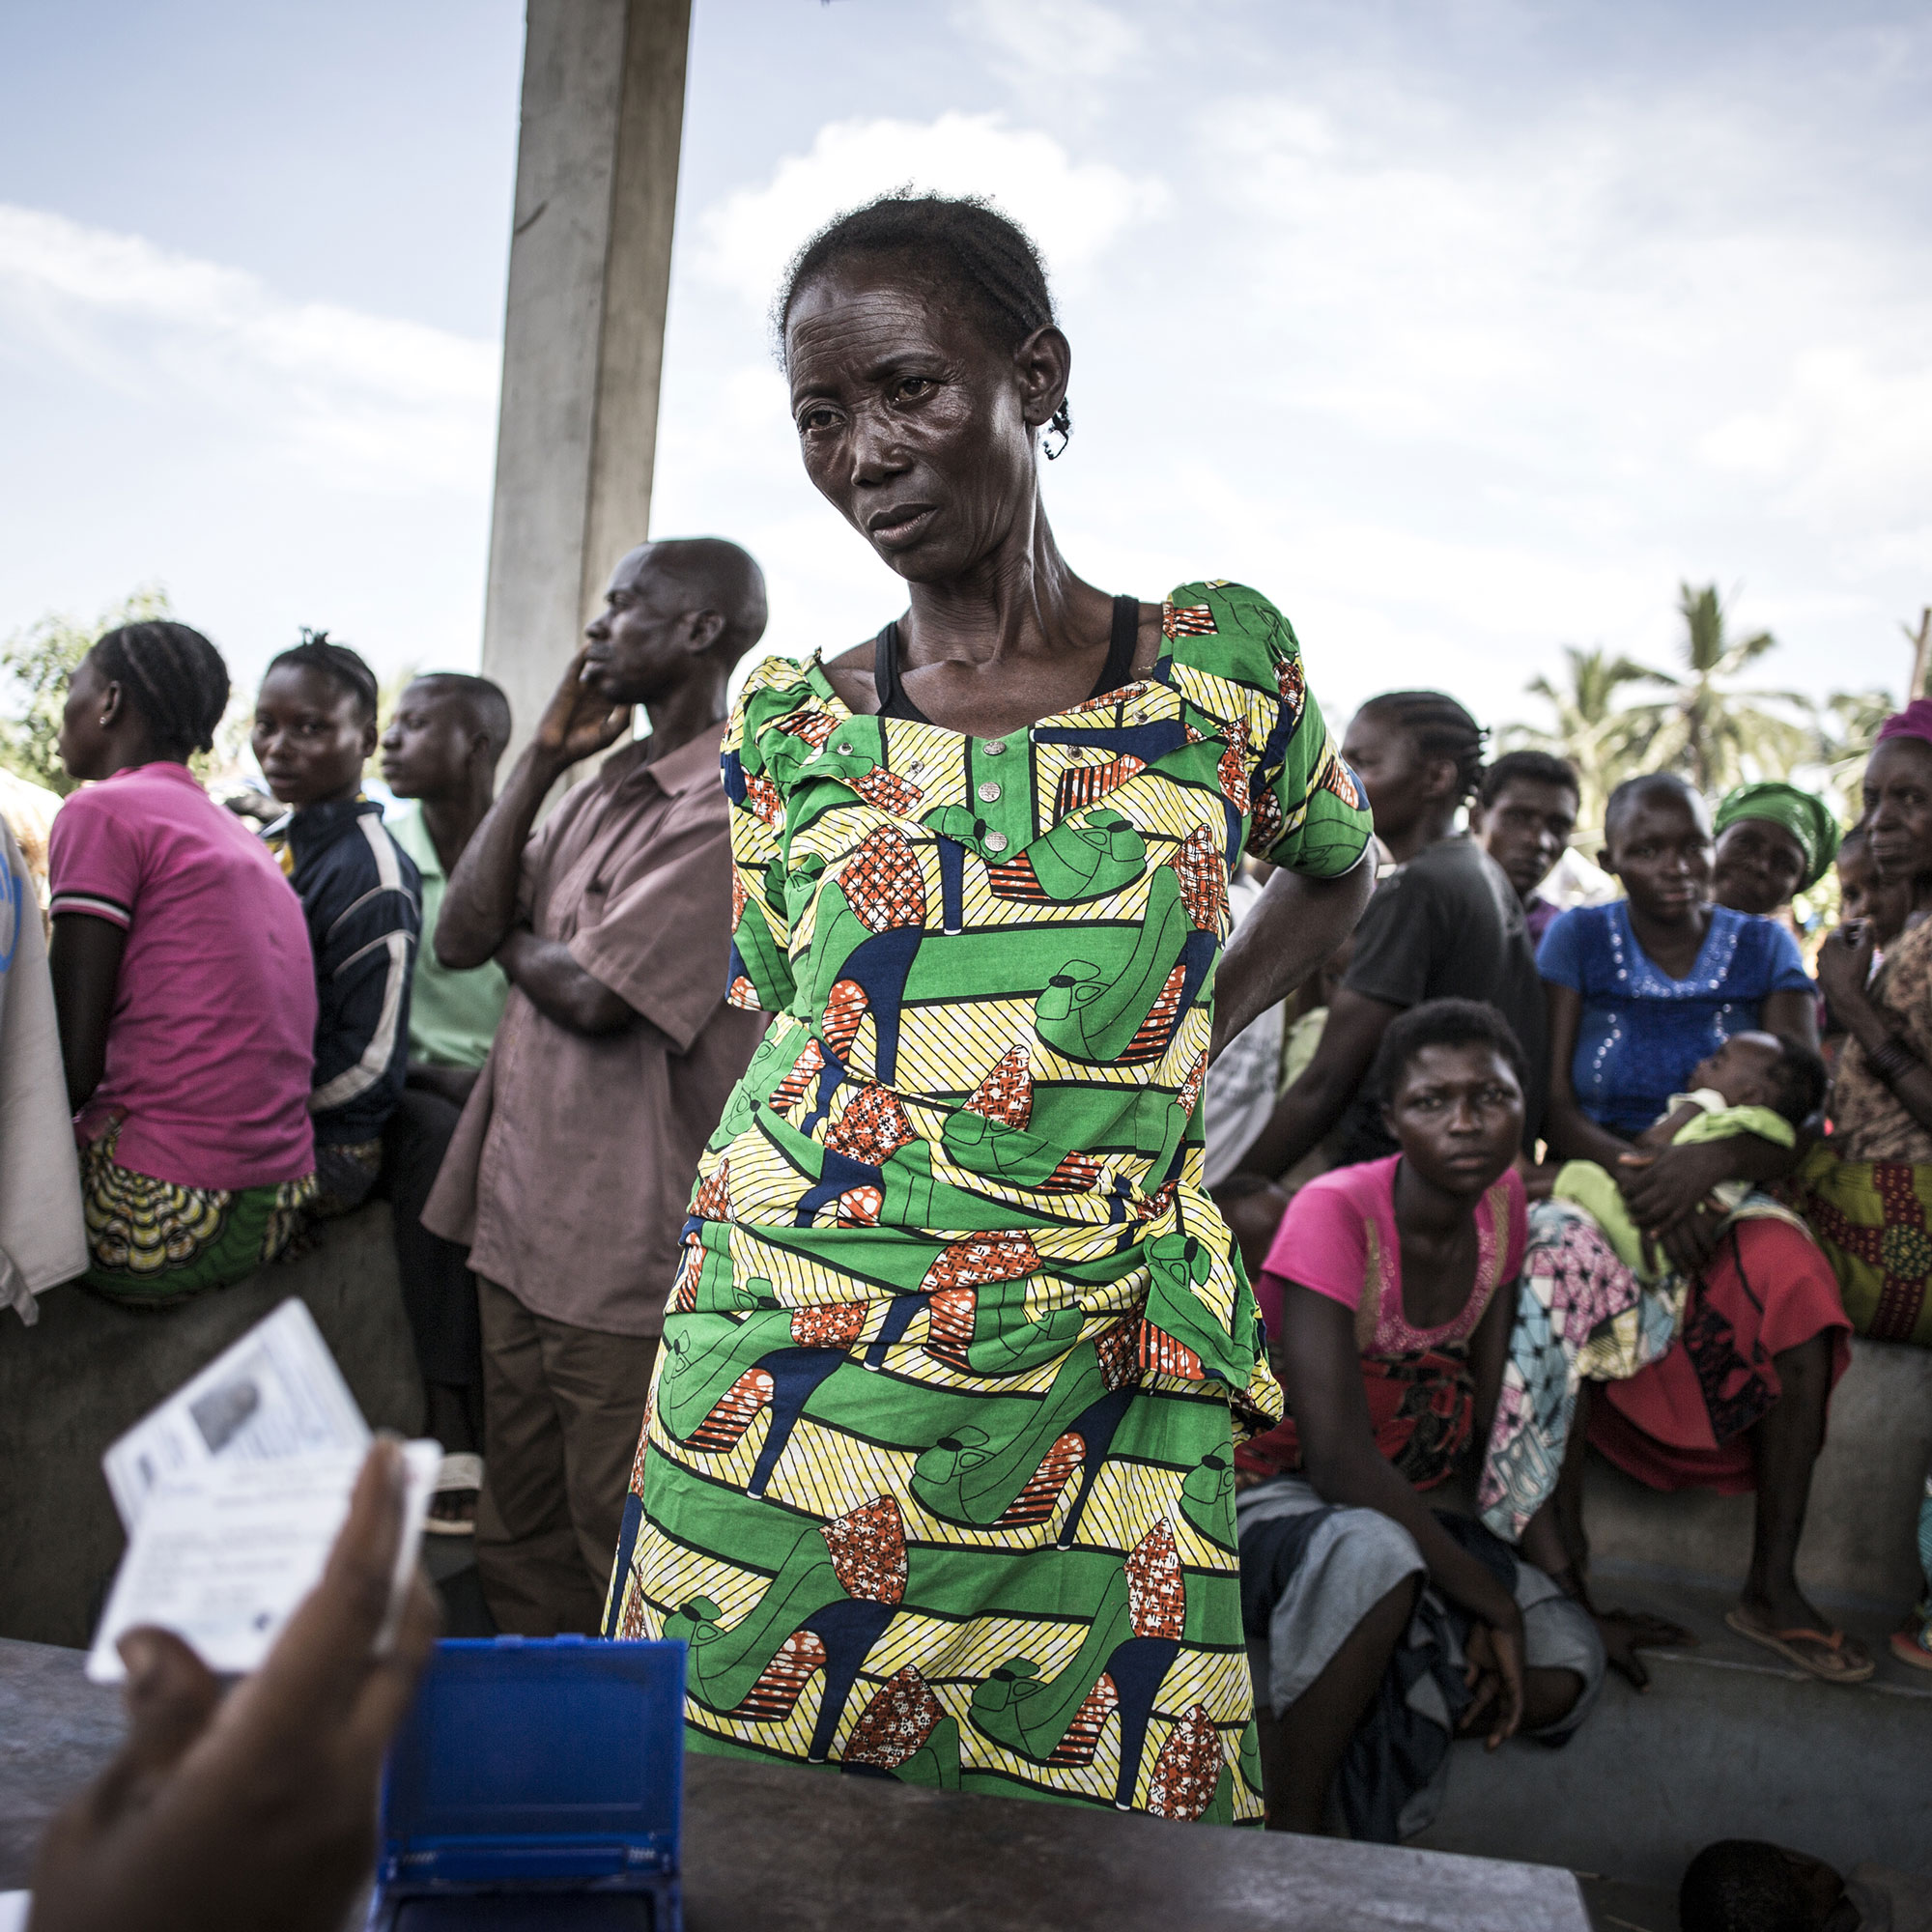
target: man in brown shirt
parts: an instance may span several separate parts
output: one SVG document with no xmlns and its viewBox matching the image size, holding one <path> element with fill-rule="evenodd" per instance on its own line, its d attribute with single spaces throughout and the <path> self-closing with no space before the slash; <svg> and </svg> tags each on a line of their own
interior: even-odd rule
<svg viewBox="0 0 1932 1932">
<path fill-rule="evenodd" d="M 718 768 L 730 669 L 765 628 L 763 577 L 749 554 L 717 538 L 645 544 L 617 564 L 600 613 L 513 772 L 449 877 L 434 944 L 443 966 L 465 969 L 494 957 L 513 982 L 500 1027 L 422 1217 L 426 1227 L 469 1247 L 481 1308 L 487 1463 L 475 1532 L 480 1581 L 499 1628 L 531 1636 L 597 1631 L 696 1160 L 761 1033 L 761 1017 L 724 1006 L 732 909 L 726 805 Z M 568 767 L 610 747 L 627 728 L 636 703 L 646 707 L 652 735 L 614 753 L 530 833 L 542 801 Z"/>
</svg>

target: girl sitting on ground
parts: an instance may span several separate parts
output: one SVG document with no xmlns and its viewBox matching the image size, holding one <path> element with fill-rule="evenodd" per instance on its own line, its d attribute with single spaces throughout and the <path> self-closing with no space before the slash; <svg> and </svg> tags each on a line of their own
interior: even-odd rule
<svg viewBox="0 0 1932 1932">
<path fill-rule="evenodd" d="M 268 853 L 236 817 L 210 800 L 186 766 L 192 753 L 209 750 L 230 690 L 225 664 L 204 636 L 178 622 L 147 621 L 106 633 L 71 675 L 59 740 L 68 773 L 91 784 L 67 799 L 50 835 L 51 963 L 68 1089 L 79 1141 L 91 1265 L 83 1281 L 115 1299 L 153 1306 L 233 1283 L 284 1251 L 314 1190 L 314 1153 L 308 1108 L 317 991 L 300 904 Z"/>
<path fill-rule="evenodd" d="M 1492 1747 L 1519 1730 L 1556 1742 L 1579 1725 L 1602 1686 L 1605 1652 L 1587 1610 L 1479 1523 L 1433 1510 L 1426 1501 L 1491 1435 L 1527 1236 L 1524 1189 L 1514 1165 L 1523 1126 L 1523 1052 L 1503 1016 L 1483 1003 L 1443 999 L 1417 1006 L 1388 1026 L 1370 1078 L 1400 1154 L 1317 1177 L 1293 1198 L 1256 1287 L 1292 1419 L 1236 1451 L 1243 1610 L 1247 1635 L 1269 1655 L 1257 1696 L 1269 1827 L 1320 1832 L 1334 1804 L 1354 1837 L 1390 1842 L 1423 1829 L 1439 1806 L 1453 1737 L 1484 1734 Z"/>
</svg>

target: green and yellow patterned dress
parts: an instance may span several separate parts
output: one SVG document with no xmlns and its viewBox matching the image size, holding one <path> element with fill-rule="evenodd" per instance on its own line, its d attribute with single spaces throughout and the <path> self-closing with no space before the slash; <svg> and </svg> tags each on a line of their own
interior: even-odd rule
<svg viewBox="0 0 1932 1932">
<path fill-rule="evenodd" d="M 1260 1817 L 1260 1782 L 1238 1591 L 1232 1442 L 1280 1416 L 1248 1285 L 1202 1182 L 1200 1102 L 1231 871 L 1246 850 L 1312 877 L 1337 877 L 1361 857 L 1371 817 L 1329 738 L 1287 621 L 1253 590 L 1215 582 L 1178 588 L 1164 611 L 1164 654 L 1143 678 L 999 740 L 848 711 L 817 663 L 768 660 L 751 675 L 724 747 L 739 899 L 730 998 L 778 1014 L 703 1156 L 613 1573 L 606 1634 L 688 1640 L 688 1742 L 696 1748 L 817 1763 L 921 1783 L 1234 1822 Z"/>
</svg>

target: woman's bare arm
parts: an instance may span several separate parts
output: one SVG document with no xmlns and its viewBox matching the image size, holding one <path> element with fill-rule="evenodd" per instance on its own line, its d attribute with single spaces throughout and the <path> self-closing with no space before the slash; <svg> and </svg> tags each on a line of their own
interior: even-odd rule
<svg viewBox="0 0 1932 1932">
<path fill-rule="evenodd" d="M 1236 930 L 1223 952 L 1214 980 L 1215 1011 L 1209 1062 L 1258 1016 L 1282 1000 L 1335 953 L 1353 930 L 1375 888 L 1374 844 L 1370 845 L 1356 865 L 1338 878 L 1319 881 L 1280 868 L 1269 879 L 1260 902 Z"/>
<path fill-rule="evenodd" d="M 54 918 L 49 962 L 70 1107 L 76 1113 L 91 1097 L 104 1074 L 105 1053 L 120 967 L 126 950 L 127 929 L 113 922 L 83 913 L 63 913 Z"/>
</svg>

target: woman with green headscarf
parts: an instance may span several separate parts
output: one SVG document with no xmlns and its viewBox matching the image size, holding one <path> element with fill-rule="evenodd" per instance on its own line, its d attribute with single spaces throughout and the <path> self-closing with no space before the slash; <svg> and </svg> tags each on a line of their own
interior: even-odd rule
<svg viewBox="0 0 1932 1932">
<path fill-rule="evenodd" d="M 1741 784 L 1726 794 L 1717 809 L 1714 895 L 1717 903 L 1746 914 L 1776 918 L 1797 894 L 1807 890 L 1825 875 L 1835 856 L 1841 835 L 1833 813 L 1820 798 L 1792 784 L 1776 781 Z"/>
</svg>

